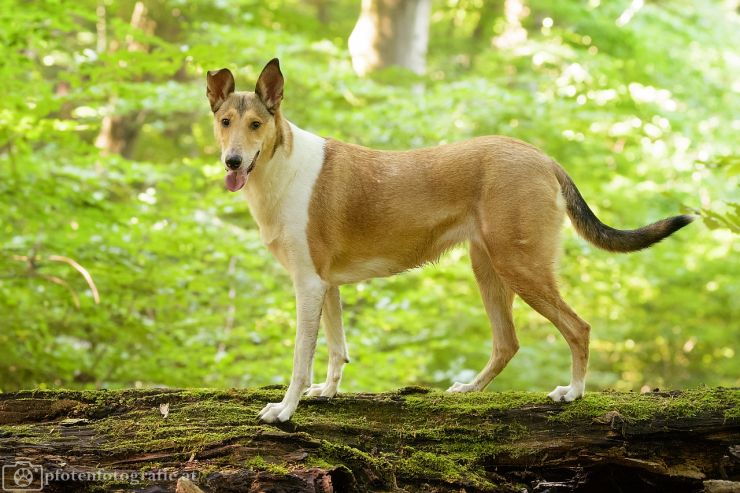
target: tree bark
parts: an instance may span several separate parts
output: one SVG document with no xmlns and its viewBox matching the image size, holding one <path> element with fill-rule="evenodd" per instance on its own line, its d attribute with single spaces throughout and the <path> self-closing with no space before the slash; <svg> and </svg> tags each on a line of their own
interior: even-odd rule
<svg viewBox="0 0 740 493">
<path fill-rule="evenodd" d="M 429 22 L 431 11 L 431 0 L 362 0 L 361 12 L 357 22 L 349 38 L 349 49 L 352 59 L 353 68 L 357 74 L 363 76 L 375 70 L 393 65 L 407 68 L 418 74 L 424 74 L 426 67 L 426 57 L 429 34 Z"/>
<path fill-rule="evenodd" d="M 24 460 L 23 467 L 47 478 L 44 492 L 118 491 L 212 493 L 244 491 L 337 492 L 391 491 L 426 492 L 545 492 L 738 491 L 740 476 L 740 389 L 707 389 L 649 394 L 593 393 L 574 403 L 551 403 L 543 394 L 522 392 L 449 394 L 412 387 L 391 393 L 341 395 L 333 399 L 305 398 L 291 422 L 275 426 L 257 423 L 256 412 L 266 403 L 280 399 L 282 388 L 219 391 L 158 389 L 114 391 L 36 391 L 0 394 L 0 459 L 5 467 Z M 6 481 L 15 481 L 14 468 L 6 469 Z M 176 486 L 178 476 L 191 479 Z"/>
</svg>

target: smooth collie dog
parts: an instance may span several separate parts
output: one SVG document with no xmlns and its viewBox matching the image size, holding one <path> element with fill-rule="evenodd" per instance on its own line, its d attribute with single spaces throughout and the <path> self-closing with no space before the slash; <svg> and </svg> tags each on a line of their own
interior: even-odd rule
<svg viewBox="0 0 740 493">
<path fill-rule="evenodd" d="M 284 80 L 277 58 L 263 68 L 253 92 L 236 92 L 233 75 L 227 68 L 207 73 L 207 95 L 214 118 L 214 129 L 226 168 L 225 185 L 232 193 L 244 188 L 249 206 L 265 245 L 292 276 L 297 304 L 297 330 L 292 378 L 282 402 L 268 404 L 258 415 L 265 423 L 289 421 L 302 395 L 333 397 L 337 392 L 344 364 L 349 362 L 342 322 L 339 285 L 395 274 L 437 259 L 446 250 L 465 241 L 469 244 L 472 266 L 492 329 L 494 346 L 488 363 L 470 383 L 453 383 L 449 392 L 482 391 L 516 353 L 519 347 L 512 319 L 512 304 L 515 293 L 558 328 L 572 351 L 571 384 L 557 387 L 548 395 L 555 401 L 572 401 L 584 395 L 590 328 L 561 298 L 557 288 L 555 266 L 559 248 L 559 232 L 566 212 L 580 235 L 598 247 L 615 252 L 629 252 L 649 247 L 691 222 L 694 216 L 678 215 L 635 230 L 617 230 L 603 224 L 590 209 L 562 166 L 533 146 L 511 138 L 490 135 L 443 146 L 407 151 L 380 151 L 317 136 L 289 123 L 281 114 Z M 312 385 L 312 365 L 321 318 L 324 322 L 330 357 L 326 382 Z"/>
</svg>

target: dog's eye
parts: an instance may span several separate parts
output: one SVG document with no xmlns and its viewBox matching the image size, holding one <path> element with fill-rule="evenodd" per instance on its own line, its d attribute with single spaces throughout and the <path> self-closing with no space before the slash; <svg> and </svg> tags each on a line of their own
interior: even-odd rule
<svg viewBox="0 0 740 493">
<path fill-rule="evenodd" d="M 256 129 L 260 128 L 261 124 L 259 121 L 253 121 L 250 125 L 253 130 L 258 130 Z"/>
<path fill-rule="evenodd" d="M 230 124 L 230 120 L 226 118 L 225 118 L 221 120 L 221 123 L 223 127 L 228 127 Z"/>
</svg>

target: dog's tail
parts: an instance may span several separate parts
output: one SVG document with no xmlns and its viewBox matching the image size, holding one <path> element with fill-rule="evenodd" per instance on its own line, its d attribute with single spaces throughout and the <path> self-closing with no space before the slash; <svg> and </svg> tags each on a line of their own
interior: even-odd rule
<svg viewBox="0 0 740 493">
<path fill-rule="evenodd" d="M 587 240 L 602 249 L 615 252 L 628 252 L 637 251 L 648 247 L 660 241 L 693 221 L 696 216 L 688 215 L 680 215 L 664 219 L 634 230 L 618 230 L 603 224 L 590 209 L 572 180 L 568 175 L 559 165 L 555 164 L 555 171 L 567 208 L 568 214 L 577 232 Z"/>
</svg>

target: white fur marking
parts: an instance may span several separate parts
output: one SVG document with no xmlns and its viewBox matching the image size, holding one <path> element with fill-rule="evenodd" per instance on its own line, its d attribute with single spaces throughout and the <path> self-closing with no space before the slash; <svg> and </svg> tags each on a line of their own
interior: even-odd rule
<svg viewBox="0 0 740 493">
<path fill-rule="evenodd" d="M 287 421 L 296 409 L 301 394 L 311 385 L 311 372 L 321 310 L 327 286 L 318 276 L 310 254 L 307 237 L 308 211 L 313 188 L 323 165 L 325 140 L 290 124 L 292 139 L 292 152 L 287 156 L 283 147 L 279 149 L 270 161 L 262 163 L 256 168 L 246 186 L 246 193 L 251 212 L 258 224 L 262 240 L 289 272 L 293 280 L 296 296 L 298 323 L 295 346 L 293 375 L 288 389 L 282 402 L 269 404 L 260 412 L 259 418 L 266 422 Z"/>
</svg>

